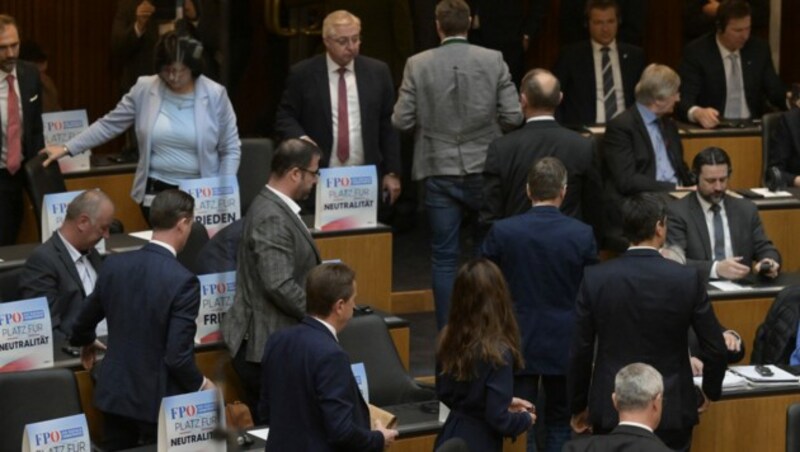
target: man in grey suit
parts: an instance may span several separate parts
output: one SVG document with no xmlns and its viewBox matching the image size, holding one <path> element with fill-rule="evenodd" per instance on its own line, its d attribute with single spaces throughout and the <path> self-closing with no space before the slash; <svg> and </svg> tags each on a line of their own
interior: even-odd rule
<svg viewBox="0 0 800 452">
<path fill-rule="evenodd" d="M 684 250 L 687 264 L 697 266 L 704 276 L 714 279 L 722 278 L 736 280 L 753 273 L 775 278 L 779 272 L 781 260 L 780 254 L 766 235 L 755 205 L 750 201 L 726 195 L 728 179 L 732 169 L 730 159 L 725 151 L 715 146 L 702 150 L 693 160 L 692 170 L 697 176 L 697 192 L 670 204 L 668 242 Z"/>
<path fill-rule="evenodd" d="M 68 205 L 65 220 L 59 229 L 44 243 L 35 249 L 27 260 L 20 276 L 19 285 L 22 298 L 46 297 L 49 305 L 53 330 L 67 338 L 71 335 L 73 325 L 87 297 L 93 292 L 101 262 L 101 258 L 95 247 L 98 242 L 109 235 L 109 229 L 114 217 L 114 205 L 108 196 L 102 191 L 97 189 L 85 191 L 79 195 Z"/>
<path fill-rule="evenodd" d="M 459 231 L 463 219 L 468 218 L 477 232 L 477 213 L 482 201 L 482 174 L 489 144 L 502 134 L 503 129 L 510 129 L 520 124 L 522 117 L 516 91 L 500 52 L 469 44 L 466 38 L 470 25 L 470 7 L 462 0 L 442 0 L 436 7 L 436 26 L 442 45 L 409 58 L 392 118 L 393 126 L 405 131 L 415 129 L 415 144 L 412 179 L 425 181 L 425 203 L 432 231 L 432 281 L 438 327 L 446 323 L 450 295 L 460 254 Z M 475 233 L 475 248 L 480 246 L 480 234 Z"/>
<path fill-rule="evenodd" d="M 246 394 L 246 402 L 257 420 L 256 409 L 260 394 L 261 360 L 267 339 L 273 332 L 298 323 L 306 314 L 305 280 L 309 271 L 321 262 L 319 252 L 308 230 L 299 215 L 301 209 L 297 202 L 306 199 L 312 192 L 318 177 L 321 150 L 306 140 L 289 139 L 279 145 L 272 160 L 270 179 L 253 202 L 245 219 L 244 230 L 238 252 L 236 294 L 234 303 L 224 318 L 221 327 L 225 343 L 233 357 L 233 366 L 242 381 Z"/>
</svg>

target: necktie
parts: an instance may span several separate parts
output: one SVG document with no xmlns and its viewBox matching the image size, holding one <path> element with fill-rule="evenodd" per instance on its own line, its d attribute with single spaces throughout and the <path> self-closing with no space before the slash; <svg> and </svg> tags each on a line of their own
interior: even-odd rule
<svg viewBox="0 0 800 452">
<path fill-rule="evenodd" d="M 18 97 L 14 88 L 14 76 L 10 74 L 5 78 L 8 85 L 7 110 L 7 133 L 6 140 L 7 144 L 6 167 L 8 172 L 13 175 L 20 169 L 21 163 L 21 122 Z"/>
<path fill-rule="evenodd" d="M 731 53 L 728 58 L 730 59 L 730 69 L 729 76 L 726 82 L 727 93 L 726 94 L 726 103 L 724 115 L 727 118 L 738 119 L 742 118 L 741 104 L 743 93 L 742 82 L 739 63 L 738 65 L 738 54 Z"/>
<path fill-rule="evenodd" d="M 710 209 L 713 213 L 714 243 L 714 261 L 725 260 L 725 244 L 722 220 L 720 212 L 721 208 L 718 204 L 713 204 Z"/>
<path fill-rule="evenodd" d="M 342 164 L 349 159 L 349 122 L 347 98 L 347 90 L 345 78 L 345 72 L 348 70 L 344 67 L 340 67 L 337 72 L 339 73 L 338 90 L 338 117 L 337 140 L 337 157 Z"/>
<path fill-rule="evenodd" d="M 609 54 L 610 49 L 604 46 L 601 50 L 602 54 L 601 63 L 602 69 L 603 85 L 605 116 L 605 120 L 608 121 L 613 118 L 617 111 L 617 103 L 613 76 L 613 72 Z"/>
</svg>

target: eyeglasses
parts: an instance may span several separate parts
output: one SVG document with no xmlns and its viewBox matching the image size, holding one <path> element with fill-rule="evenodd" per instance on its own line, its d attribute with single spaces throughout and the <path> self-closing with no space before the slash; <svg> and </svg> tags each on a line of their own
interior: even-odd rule
<svg viewBox="0 0 800 452">
<path fill-rule="evenodd" d="M 304 172 L 314 175 L 315 177 L 319 177 L 320 175 L 321 174 L 319 169 L 313 171 L 309 169 L 305 168 L 298 167 L 298 169 Z"/>
<path fill-rule="evenodd" d="M 361 41 L 361 36 L 359 35 L 348 37 L 341 37 L 337 38 L 329 37 L 327 39 L 333 42 L 342 47 L 346 47 L 348 43 L 352 44 L 353 46 L 358 45 Z"/>
</svg>

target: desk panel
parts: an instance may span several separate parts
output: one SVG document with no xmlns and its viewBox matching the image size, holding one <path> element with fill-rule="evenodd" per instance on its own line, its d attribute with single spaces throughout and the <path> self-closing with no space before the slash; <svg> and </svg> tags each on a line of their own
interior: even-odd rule
<svg viewBox="0 0 800 452">
<path fill-rule="evenodd" d="M 764 320 L 768 311 L 772 304 L 774 297 L 757 298 L 749 298 L 714 301 L 712 303 L 713 308 L 721 324 L 725 327 L 737 331 L 746 345 L 746 353 L 741 363 L 749 363 L 754 341 L 756 331 L 758 327 Z"/>
<path fill-rule="evenodd" d="M 684 149 L 684 158 L 690 168 L 695 155 L 707 147 L 715 146 L 724 149 L 731 158 L 733 169 L 729 184 L 730 188 L 748 188 L 761 186 L 762 164 L 762 140 L 760 135 L 752 136 L 722 136 L 706 137 L 700 136 L 683 137 L 682 142 Z"/>
<path fill-rule="evenodd" d="M 797 232 L 800 227 L 800 208 L 784 208 L 780 209 L 760 209 L 759 213 L 767 235 L 773 242 L 782 255 L 782 271 L 789 272 L 794 272 L 800 270 L 800 234 Z"/>
<path fill-rule="evenodd" d="M 434 448 L 435 440 L 438 432 L 430 434 L 405 438 L 400 438 L 391 446 L 390 450 L 394 452 L 431 452 Z M 524 452 L 527 435 L 523 434 L 518 437 L 514 443 L 508 439 L 504 439 L 503 452 Z"/>
</svg>

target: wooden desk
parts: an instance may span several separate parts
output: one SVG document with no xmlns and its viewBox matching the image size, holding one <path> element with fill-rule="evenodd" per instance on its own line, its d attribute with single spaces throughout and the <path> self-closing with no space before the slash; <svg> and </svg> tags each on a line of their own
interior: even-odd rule
<svg viewBox="0 0 800 452">
<path fill-rule="evenodd" d="M 732 166 L 734 170 L 728 185 L 733 188 L 746 188 L 762 186 L 761 180 L 763 171 L 762 152 L 762 141 L 760 128 L 724 130 L 704 131 L 693 128 L 682 129 L 682 142 L 684 149 L 684 160 L 690 168 L 694 157 L 705 148 L 713 146 L 723 148 L 731 158 Z"/>
<path fill-rule="evenodd" d="M 759 214 L 767 235 L 781 253 L 782 261 L 782 271 L 795 272 L 800 270 L 800 235 L 797 230 L 800 226 L 800 201 L 794 199 L 778 204 L 773 204 L 758 200 L 755 202 L 759 207 Z"/>
</svg>

